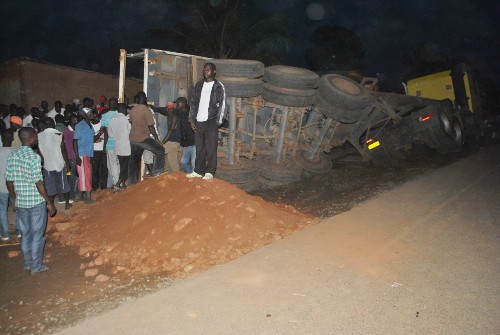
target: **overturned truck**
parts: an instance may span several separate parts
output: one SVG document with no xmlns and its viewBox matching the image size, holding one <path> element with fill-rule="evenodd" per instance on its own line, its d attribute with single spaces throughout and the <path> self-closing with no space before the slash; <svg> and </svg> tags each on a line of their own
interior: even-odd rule
<svg viewBox="0 0 500 335">
<path fill-rule="evenodd" d="M 328 154 L 331 150 L 349 143 L 356 149 L 363 161 L 370 161 L 382 165 L 389 165 L 408 156 L 413 143 L 423 143 L 432 148 L 444 153 L 460 150 L 464 142 L 464 132 L 471 141 L 476 140 L 480 130 L 480 118 L 470 110 L 458 108 L 450 99 L 442 100 L 429 99 L 415 96 L 376 92 L 370 89 L 376 86 L 376 80 L 366 77 L 360 84 L 346 77 L 334 74 L 327 74 L 320 77 L 310 70 L 280 65 L 265 67 L 263 63 L 253 60 L 215 59 L 146 48 L 143 52 L 132 54 L 121 51 L 120 100 L 123 101 L 123 87 L 127 57 L 144 59 L 144 90 L 153 106 L 164 106 L 166 102 L 181 96 L 189 97 L 189 90 L 202 76 L 203 64 L 209 61 L 217 66 L 217 79 L 224 84 L 228 100 L 228 118 L 221 128 L 219 134 L 218 165 L 216 177 L 238 185 L 247 190 L 290 182 L 312 174 L 324 173 L 332 169 L 332 160 Z"/>
</svg>

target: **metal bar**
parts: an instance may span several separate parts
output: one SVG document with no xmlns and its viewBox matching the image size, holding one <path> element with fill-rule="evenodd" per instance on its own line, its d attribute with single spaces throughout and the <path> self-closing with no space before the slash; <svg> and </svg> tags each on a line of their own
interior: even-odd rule
<svg viewBox="0 0 500 335">
<path fill-rule="evenodd" d="M 143 90 L 146 94 L 147 95 L 148 82 L 149 70 L 149 49 L 145 49 L 144 52 L 144 61 L 143 80 Z"/>
<path fill-rule="evenodd" d="M 327 118 L 324 122 L 323 127 L 319 135 L 314 141 L 312 145 L 310 150 L 304 155 L 305 158 L 311 160 L 315 159 L 319 151 L 319 149 L 324 138 L 325 137 L 328 130 L 332 121 L 334 121 L 330 118 Z"/>
<path fill-rule="evenodd" d="M 124 101 L 125 82 L 126 66 L 126 50 L 124 49 L 120 49 L 120 57 L 119 59 L 120 63 L 119 84 L 119 88 L 118 97 L 119 95 L 118 101 L 121 103 L 125 102 Z"/>
<path fill-rule="evenodd" d="M 144 52 L 137 52 L 139 53 L 135 53 L 127 54 L 128 59 L 129 58 L 143 58 L 144 56 Z"/>
<path fill-rule="evenodd" d="M 159 54 L 171 55 L 175 56 L 190 57 L 196 57 L 205 60 L 209 60 L 213 58 L 200 56 L 189 54 L 181 53 L 169 51 L 162 50 L 156 49 L 149 49 Z"/>
<path fill-rule="evenodd" d="M 237 99 L 235 97 L 231 97 L 230 99 L 229 97 L 230 102 L 229 109 L 229 128 L 228 151 L 228 164 L 230 165 L 234 165 L 235 161 L 234 157 L 235 151 L 236 126 L 236 103 Z"/>
<path fill-rule="evenodd" d="M 286 127 L 287 126 L 288 114 L 289 108 L 284 106 L 283 108 L 281 120 L 280 131 L 278 139 L 277 147 L 275 155 L 274 160 L 275 163 L 279 163 L 281 162 L 281 158 L 283 151 Z"/>
</svg>

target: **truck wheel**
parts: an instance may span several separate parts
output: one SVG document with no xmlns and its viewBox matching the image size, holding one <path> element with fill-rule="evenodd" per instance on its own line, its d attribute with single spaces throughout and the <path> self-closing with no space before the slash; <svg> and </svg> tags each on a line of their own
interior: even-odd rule
<svg viewBox="0 0 500 335">
<path fill-rule="evenodd" d="M 315 90 L 300 90 L 284 88 L 273 86 L 269 84 L 264 84 L 262 94 L 263 99 L 269 102 L 279 105 L 283 106 L 298 107 L 306 107 L 312 105 L 314 102 Z"/>
<path fill-rule="evenodd" d="M 353 123 L 357 122 L 360 118 L 362 114 L 362 110 L 358 109 L 354 110 L 344 110 L 337 107 L 329 103 L 320 95 L 319 91 L 317 91 L 315 97 L 315 105 L 320 113 L 334 120 L 344 123 Z"/>
<path fill-rule="evenodd" d="M 338 75 L 332 74 L 322 75 L 319 81 L 318 88 L 319 92 L 325 101 L 341 109 L 347 110 L 362 109 L 368 104 L 369 94 L 367 90 L 351 79 Z"/>
<path fill-rule="evenodd" d="M 249 78 L 251 79 L 260 77 L 264 75 L 264 65 L 262 62 L 255 60 L 229 59 L 213 59 L 208 61 L 216 65 L 216 72 L 218 76 L 227 77 Z"/>
<path fill-rule="evenodd" d="M 260 176 L 267 180 L 279 182 L 290 182 L 299 180 L 301 176 L 302 170 L 299 165 L 292 160 L 288 159 L 284 162 L 277 164 L 272 162 L 270 157 L 268 157 L 259 168 L 259 172 Z"/>
<path fill-rule="evenodd" d="M 257 165 L 253 162 L 246 159 L 242 159 L 239 164 L 230 165 L 222 164 L 218 164 L 216 172 L 216 177 L 232 184 L 242 184 L 251 182 L 255 181 L 258 177 L 259 171 Z"/>
<path fill-rule="evenodd" d="M 318 174 L 325 173 L 332 169 L 332 162 L 330 158 L 325 153 L 320 153 L 316 159 L 310 160 L 305 157 L 306 152 L 300 150 L 293 158 L 297 163 L 300 167 L 306 171 Z"/>
<path fill-rule="evenodd" d="M 309 89 L 315 89 L 318 85 L 319 76 L 315 73 L 309 70 L 301 68 L 281 65 L 275 65 L 264 68 L 264 81 L 271 85 L 283 88 L 296 89 L 302 90 Z"/>
<path fill-rule="evenodd" d="M 224 85 L 227 98 L 228 97 L 252 97 L 257 96 L 262 94 L 262 89 L 263 83 L 261 79 L 235 78 L 237 77 L 221 77 L 217 79 Z"/>
<path fill-rule="evenodd" d="M 442 145 L 436 148 L 437 152 L 442 154 L 446 154 L 456 152 L 461 152 L 463 145 L 462 130 L 459 123 L 456 121 L 452 121 L 451 126 L 452 133 L 450 137 L 446 139 Z"/>
</svg>

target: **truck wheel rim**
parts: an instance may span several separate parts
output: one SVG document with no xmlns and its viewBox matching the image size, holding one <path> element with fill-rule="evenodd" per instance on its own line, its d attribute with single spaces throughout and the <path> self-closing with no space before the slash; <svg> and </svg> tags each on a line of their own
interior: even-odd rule
<svg viewBox="0 0 500 335">
<path fill-rule="evenodd" d="M 450 135 L 452 135 L 452 129 L 449 118 L 448 117 L 445 112 L 440 112 L 439 117 L 445 132 Z M 461 131 L 460 132 L 461 134 Z"/>
</svg>

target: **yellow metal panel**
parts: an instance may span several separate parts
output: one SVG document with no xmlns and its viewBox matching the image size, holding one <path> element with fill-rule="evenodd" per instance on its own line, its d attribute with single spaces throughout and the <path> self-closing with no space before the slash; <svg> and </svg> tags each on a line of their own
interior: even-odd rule
<svg viewBox="0 0 500 335">
<path fill-rule="evenodd" d="M 450 75 L 452 71 L 444 71 L 441 72 L 413 79 L 408 82 L 408 94 L 414 96 L 425 98 L 438 100 L 449 99 L 453 101 L 455 100 L 455 96 L 453 86 L 452 79 Z"/>
<path fill-rule="evenodd" d="M 465 73 L 464 76 L 464 82 L 465 86 L 466 94 L 468 98 L 468 104 L 470 112 L 474 113 L 472 98 L 471 90 L 470 85 L 468 73 Z"/>
</svg>

